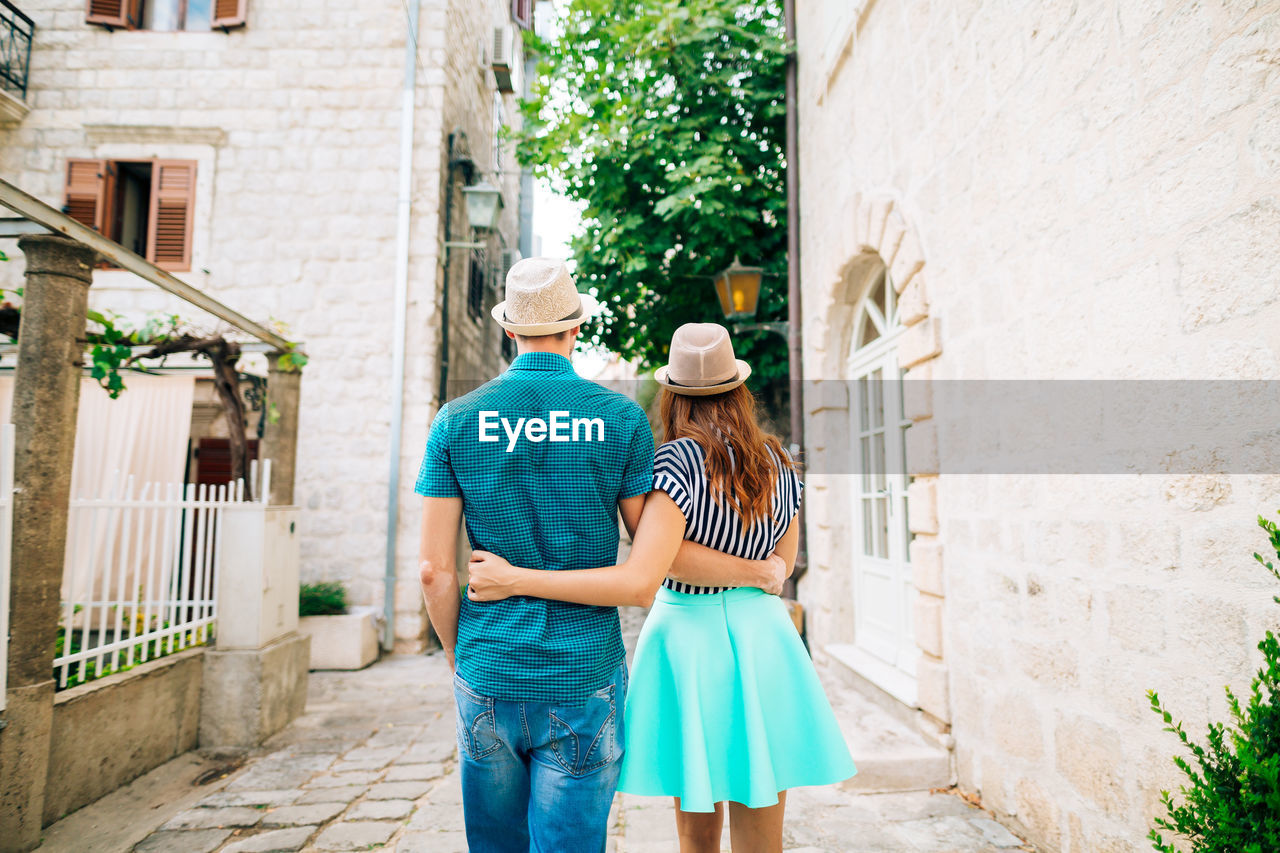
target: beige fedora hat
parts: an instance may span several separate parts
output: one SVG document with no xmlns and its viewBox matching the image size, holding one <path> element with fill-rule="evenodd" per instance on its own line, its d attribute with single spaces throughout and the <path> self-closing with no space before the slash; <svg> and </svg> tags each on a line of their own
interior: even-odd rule
<svg viewBox="0 0 1280 853">
<path fill-rule="evenodd" d="M 711 395 L 726 392 L 742 384 L 751 375 L 751 368 L 746 362 L 735 358 L 729 332 L 725 327 L 714 323 L 687 323 L 678 328 L 673 335 L 669 355 L 669 363 L 655 370 L 655 380 L 673 393 L 695 396 Z"/>
<path fill-rule="evenodd" d="M 599 302 L 588 294 L 578 292 L 566 264 L 561 259 L 536 257 L 519 260 L 507 273 L 505 287 L 505 299 L 493 307 L 492 316 L 503 328 L 516 334 L 535 336 L 555 334 L 575 327 L 599 312 Z"/>
</svg>

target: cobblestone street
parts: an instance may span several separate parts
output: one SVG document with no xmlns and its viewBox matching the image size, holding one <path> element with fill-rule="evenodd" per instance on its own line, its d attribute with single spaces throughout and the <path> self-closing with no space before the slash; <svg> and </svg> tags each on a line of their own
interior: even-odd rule
<svg viewBox="0 0 1280 853">
<path fill-rule="evenodd" d="M 465 853 L 449 671 L 441 653 L 424 656 L 392 656 L 358 672 L 313 672 L 306 714 L 272 740 L 244 766 L 192 794 L 190 783 L 159 794 L 163 807 L 129 800 L 127 788 L 49 828 L 43 849 L 68 853 L 100 853 L 131 849 L 139 853 L 264 853 L 268 851 L 340 851 L 386 849 L 404 853 Z M 830 851 L 918 851 L 922 853 L 972 853 L 1030 849 L 984 813 L 952 795 L 921 792 L 866 794 L 831 788 L 798 789 L 789 796 L 785 838 L 787 850 L 814 853 Z M 610 849 L 614 853 L 654 853 L 677 850 L 670 800 L 618 795 L 613 809 Z M 626 620 L 633 637 L 640 616 L 632 611 Z M 181 794 L 187 798 L 175 811 L 174 801 Z"/>
</svg>

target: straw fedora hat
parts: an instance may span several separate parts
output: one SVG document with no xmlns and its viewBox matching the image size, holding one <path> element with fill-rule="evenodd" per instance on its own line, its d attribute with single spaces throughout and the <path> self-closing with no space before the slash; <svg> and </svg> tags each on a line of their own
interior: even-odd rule
<svg viewBox="0 0 1280 853">
<path fill-rule="evenodd" d="M 504 329 L 520 335 L 533 336 L 551 335 L 573 328 L 598 313 L 600 303 L 588 294 L 579 293 L 565 263 L 560 259 L 535 257 L 520 260 L 506 273 L 505 300 L 492 307 L 492 316 Z"/>
<path fill-rule="evenodd" d="M 731 340 L 727 328 L 715 323 L 690 323 L 680 326 L 673 335 L 669 355 L 669 363 L 655 370 L 655 380 L 671 392 L 684 395 L 701 396 L 723 393 L 740 385 L 751 375 L 751 368 L 746 362 L 735 358 Z"/>
</svg>

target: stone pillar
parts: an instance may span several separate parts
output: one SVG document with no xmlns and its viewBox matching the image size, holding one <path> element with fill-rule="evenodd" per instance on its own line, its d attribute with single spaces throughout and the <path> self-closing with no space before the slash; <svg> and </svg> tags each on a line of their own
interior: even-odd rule
<svg viewBox="0 0 1280 853">
<path fill-rule="evenodd" d="M 223 521 L 223 559 L 218 580 L 219 620 L 216 647 L 205 652 L 199 738 L 201 749 L 234 752 L 254 748 L 304 711 L 310 656 L 310 636 L 297 633 L 299 584 L 297 510 L 293 506 L 301 372 L 281 364 L 284 351 L 268 353 L 267 403 L 269 407 L 259 458 L 272 460 L 269 508 L 249 504 L 225 511 Z"/>
<path fill-rule="evenodd" d="M 267 354 L 269 368 L 267 388 L 268 414 L 259 458 L 272 460 L 270 506 L 293 506 L 301 372 L 298 368 L 284 369 L 280 366 L 281 351 Z"/>
<path fill-rule="evenodd" d="M 10 599 L 7 696 L 0 738 L 0 845 L 0 851 L 27 851 L 39 846 L 52 722 L 54 690 L 52 675 L 64 557 L 87 304 L 96 252 L 57 234 L 23 236 L 18 244 L 25 256 L 26 276 L 12 409 L 15 428 L 15 484 Z"/>
<path fill-rule="evenodd" d="M 218 620 L 216 648 L 206 650 L 202 677 L 199 740 L 202 749 L 237 753 L 255 747 L 304 712 L 310 656 L 310 636 L 298 633 L 299 558 L 297 521 L 299 511 L 293 507 L 266 507 L 247 503 L 224 509 L 221 566 L 217 582 Z"/>
</svg>

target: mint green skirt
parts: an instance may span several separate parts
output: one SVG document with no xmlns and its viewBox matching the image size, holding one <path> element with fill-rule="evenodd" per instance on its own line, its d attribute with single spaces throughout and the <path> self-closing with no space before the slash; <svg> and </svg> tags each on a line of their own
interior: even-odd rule
<svg viewBox="0 0 1280 853">
<path fill-rule="evenodd" d="M 680 797 L 682 811 L 711 812 L 718 801 L 733 801 L 755 809 L 778 803 L 777 793 L 794 787 L 833 784 L 855 775 L 856 769 L 810 659 L 780 599 L 749 587 L 708 595 L 691 595 L 660 588 L 638 639 L 626 702 L 625 748 L 618 790 L 635 795 Z"/>
</svg>

